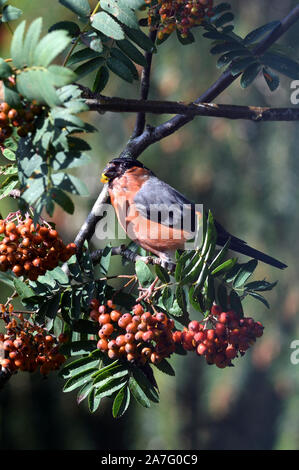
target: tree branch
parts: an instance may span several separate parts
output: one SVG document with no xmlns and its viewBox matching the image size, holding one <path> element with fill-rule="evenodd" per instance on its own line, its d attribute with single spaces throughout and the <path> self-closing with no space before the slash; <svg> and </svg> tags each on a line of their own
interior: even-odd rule
<svg viewBox="0 0 299 470">
<path fill-rule="evenodd" d="M 115 112 L 119 113 L 124 112 L 144 114 L 145 113 L 160 114 L 178 114 L 192 117 L 197 116 L 214 117 L 218 117 L 230 119 L 243 119 L 257 121 L 295 121 L 299 120 L 299 108 L 292 107 L 288 108 L 277 108 L 250 106 L 227 105 L 223 104 L 207 103 L 194 103 L 186 104 L 181 102 L 149 100 L 138 100 L 113 97 L 113 98 L 102 95 L 96 99 L 87 99 L 86 102 L 90 109 L 101 113 L 106 112 Z"/>
<path fill-rule="evenodd" d="M 150 74 L 151 70 L 152 58 L 153 53 L 148 51 L 145 54 L 146 65 L 143 69 L 141 79 L 141 92 L 140 94 L 141 100 L 147 100 L 149 92 L 150 82 Z M 132 136 L 134 138 L 142 134 L 143 130 L 144 131 L 146 119 L 144 111 L 139 111 L 137 115 L 135 127 Z M 153 30 L 149 32 L 149 37 L 154 45 L 156 38 L 157 34 L 157 30 Z"/>
<path fill-rule="evenodd" d="M 111 256 L 115 256 L 119 255 L 128 260 L 135 263 L 137 260 L 141 260 L 148 264 L 158 265 L 162 265 L 162 260 L 157 257 L 147 256 L 145 257 L 138 254 L 126 247 L 126 245 L 121 245 L 117 247 L 112 247 Z M 91 258 L 94 264 L 96 264 L 100 261 L 104 251 L 104 249 L 100 249 L 91 253 Z M 172 263 L 168 263 L 168 268 L 173 271 L 176 266 Z"/>
</svg>

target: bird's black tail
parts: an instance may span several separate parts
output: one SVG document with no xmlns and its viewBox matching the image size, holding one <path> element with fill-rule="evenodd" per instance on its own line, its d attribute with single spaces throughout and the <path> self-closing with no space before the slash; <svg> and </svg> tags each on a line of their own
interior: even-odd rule
<svg viewBox="0 0 299 470">
<path fill-rule="evenodd" d="M 236 237 L 229 234 L 218 222 L 214 221 L 218 236 L 217 239 L 217 244 L 223 246 L 228 240 L 230 237 L 230 243 L 229 248 L 232 250 L 250 257 L 261 261 L 265 263 L 280 269 L 286 269 L 287 265 L 272 257 L 262 252 L 251 247 L 244 241 Z"/>
</svg>

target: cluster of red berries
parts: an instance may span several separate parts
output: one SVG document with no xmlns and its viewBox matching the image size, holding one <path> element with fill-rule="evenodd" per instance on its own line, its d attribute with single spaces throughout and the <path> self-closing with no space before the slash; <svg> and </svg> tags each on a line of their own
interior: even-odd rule
<svg viewBox="0 0 299 470">
<path fill-rule="evenodd" d="M 17 133 L 20 137 L 24 137 L 30 132 L 35 132 L 35 121 L 38 115 L 42 114 L 42 107 L 38 105 L 34 102 L 33 103 L 24 105 L 24 107 L 17 109 L 11 108 L 8 103 L 2 102 L 0 105 L 0 144 L 3 144 L 5 140 L 11 136 L 13 132 L 13 127 L 17 128 Z"/>
<path fill-rule="evenodd" d="M 65 361 L 65 356 L 59 352 L 59 343 L 64 343 L 66 339 L 63 333 L 57 339 L 41 327 L 37 325 L 32 324 L 29 320 L 25 320 L 23 314 L 14 314 L 12 304 L 6 310 L 5 306 L 0 305 L 1 318 L 5 321 L 6 334 L 0 333 L 0 364 L 2 368 L 8 370 L 12 373 L 19 370 L 24 371 L 33 372 L 38 369 L 42 375 L 46 375 L 53 370 L 58 370 Z"/>
<path fill-rule="evenodd" d="M 124 358 L 132 363 L 143 365 L 147 362 L 158 364 L 163 358 L 168 357 L 174 352 L 175 346 L 173 335 L 174 322 L 161 312 L 150 313 L 149 311 L 145 311 L 141 304 L 136 304 L 133 308 L 131 313 L 121 313 L 110 299 L 105 305 L 101 305 L 97 299 L 92 299 L 90 306 L 91 307 L 90 316 L 93 320 L 99 322 L 100 328 L 98 334 L 100 338 L 97 344 L 98 349 L 107 354 L 111 359 Z"/>
<path fill-rule="evenodd" d="M 10 269 L 17 277 L 25 276 L 34 281 L 41 275 L 45 274 L 47 270 L 51 270 L 58 266 L 59 262 L 66 262 L 76 251 L 76 244 L 70 243 L 66 247 L 59 236 L 57 231 L 44 223 L 34 225 L 32 220 L 29 216 L 24 219 L 18 216 L 14 223 L 11 218 L 16 216 L 12 214 L 5 220 L 0 220 L 0 271 L 6 271 Z"/>
<path fill-rule="evenodd" d="M 209 329 L 205 325 L 197 321 L 191 321 L 188 326 L 184 331 L 176 331 L 173 336 L 176 343 L 182 344 L 183 348 L 188 351 L 192 351 L 196 350 L 197 354 L 205 357 L 208 364 L 214 364 L 220 368 L 224 368 L 228 366 L 232 366 L 232 359 L 236 358 L 239 352 L 242 357 L 246 351 L 263 333 L 263 326 L 260 322 L 256 322 L 251 318 L 240 318 L 233 309 L 225 312 L 218 306 L 214 305 L 208 318 L 213 327 Z"/>
<path fill-rule="evenodd" d="M 183 38 L 187 37 L 189 29 L 202 23 L 203 19 L 207 16 L 209 17 L 213 15 L 213 0 L 158 0 L 156 1 L 146 0 L 146 3 L 150 5 L 148 13 L 148 24 L 154 29 L 158 29 L 157 37 L 160 41 L 166 36 L 171 34 L 176 29 L 178 30 Z"/>
</svg>

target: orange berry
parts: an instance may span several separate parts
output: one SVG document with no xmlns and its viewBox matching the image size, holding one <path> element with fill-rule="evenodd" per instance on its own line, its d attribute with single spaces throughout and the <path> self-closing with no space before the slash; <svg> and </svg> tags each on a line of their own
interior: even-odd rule
<svg viewBox="0 0 299 470">
<path fill-rule="evenodd" d="M 112 310 L 110 314 L 111 320 L 115 322 L 118 322 L 119 318 L 120 320 L 121 315 L 122 315 L 120 311 L 116 310 Z"/>
<path fill-rule="evenodd" d="M 103 325 L 101 329 L 103 334 L 107 336 L 109 336 L 113 333 L 114 329 L 113 325 L 111 323 L 107 323 Z"/>
<path fill-rule="evenodd" d="M 107 313 L 103 313 L 99 315 L 98 320 L 101 325 L 104 325 L 110 323 L 111 319 L 109 314 Z"/>
</svg>

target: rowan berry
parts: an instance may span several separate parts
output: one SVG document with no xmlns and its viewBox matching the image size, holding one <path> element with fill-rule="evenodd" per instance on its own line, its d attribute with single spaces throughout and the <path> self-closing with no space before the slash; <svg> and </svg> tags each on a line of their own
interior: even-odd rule
<svg viewBox="0 0 299 470">
<path fill-rule="evenodd" d="M 109 314 L 107 313 L 103 313 L 98 316 L 98 322 L 102 325 L 107 324 L 111 322 L 111 318 Z"/>
<path fill-rule="evenodd" d="M 106 336 L 111 336 L 112 332 L 113 334 L 114 329 L 113 325 L 110 323 L 105 323 L 102 327 L 101 329 L 103 334 Z"/>
<path fill-rule="evenodd" d="M 120 311 L 116 310 L 112 310 L 110 313 L 111 320 L 114 322 L 118 322 L 119 318 L 120 320 L 121 315 L 122 315 Z"/>
</svg>

